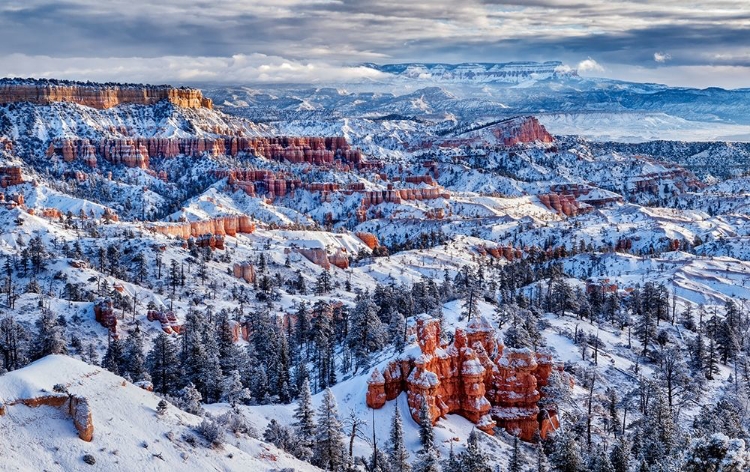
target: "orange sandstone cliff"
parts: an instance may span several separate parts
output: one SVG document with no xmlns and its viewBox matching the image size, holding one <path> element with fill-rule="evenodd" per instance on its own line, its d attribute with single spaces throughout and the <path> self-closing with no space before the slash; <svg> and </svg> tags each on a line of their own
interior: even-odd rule
<svg viewBox="0 0 750 472">
<path fill-rule="evenodd" d="M 103 84 L 50 80 L 39 80 L 5 79 L 0 82 L 0 104 L 23 102 L 41 105 L 46 105 L 58 102 L 68 102 L 99 109 L 105 109 L 124 104 L 152 105 L 163 100 L 167 100 L 177 106 L 185 108 L 213 108 L 212 100 L 203 97 L 201 90 L 188 88 L 176 88 L 164 85 L 159 86 L 126 84 Z"/>
</svg>

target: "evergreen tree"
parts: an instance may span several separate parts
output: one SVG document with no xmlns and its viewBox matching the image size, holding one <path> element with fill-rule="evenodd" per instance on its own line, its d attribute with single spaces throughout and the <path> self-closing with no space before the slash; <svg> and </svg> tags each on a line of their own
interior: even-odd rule
<svg viewBox="0 0 750 472">
<path fill-rule="evenodd" d="M 613 467 L 614 472 L 628 472 L 630 468 L 630 445 L 627 439 L 621 436 L 613 445 L 610 455 L 610 461 Z"/>
<path fill-rule="evenodd" d="M 204 412 L 201 403 L 202 397 L 200 393 L 192 382 L 189 382 L 179 393 L 179 398 L 181 402 L 181 406 L 183 410 L 191 414 L 200 415 Z"/>
<path fill-rule="evenodd" d="M 514 436 L 513 447 L 511 458 L 509 464 L 509 472 L 522 472 L 523 470 L 520 453 L 518 436 Z"/>
<path fill-rule="evenodd" d="M 55 319 L 53 314 L 47 310 L 43 310 L 40 318 L 36 320 L 37 334 L 33 341 L 31 352 L 31 360 L 35 360 L 51 354 L 63 354 L 67 353 L 66 345 L 61 328 Z"/>
<path fill-rule="evenodd" d="M 129 335 L 124 344 L 124 358 L 125 369 L 133 382 L 145 380 L 147 381 L 151 380 L 147 372 L 144 351 L 144 344 L 143 333 L 137 324 L 135 330 Z"/>
<path fill-rule="evenodd" d="M 406 322 L 402 314 L 396 309 L 392 314 L 389 321 L 388 330 L 389 336 L 391 341 L 398 352 L 403 352 L 406 341 L 405 337 L 406 329 Z"/>
<path fill-rule="evenodd" d="M 167 334 L 162 332 L 156 337 L 152 348 L 147 357 L 147 366 L 156 392 L 164 394 L 173 394 L 176 392 L 180 375 L 179 361 L 175 347 Z"/>
<path fill-rule="evenodd" d="M 223 380 L 221 384 L 222 391 L 221 400 L 227 402 L 233 407 L 239 402 L 243 400 L 249 396 L 249 392 L 243 386 L 240 375 L 239 370 L 233 370 Z"/>
<path fill-rule="evenodd" d="M 110 342 L 107 350 L 102 360 L 102 367 L 117 375 L 126 375 L 127 361 L 126 362 L 125 350 L 123 343 L 119 338 L 114 337 Z"/>
<path fill-rule="evenodd" d="M 580 454 L 578 445 L 572 435 L 566 431 L 562 430 L 558 430 L 554 436 L 554 449 L 550 458 L 557 471 L 564 472 L 578 472 L 583 469 L 583 462 Z"/>
<path fill-rule="evenodd" d="M 589 472 L 616 472 L 604 448 L 600 446 L 589 456 L 588 467 Z"/>
<path fill-rule="evenodd" d="M 377 351 L 383 348 L 385 344 L 386 338 L 385 330 L 383 324 L 378 316 L 378 308 L 374 303 L 369 294 L 364 294 L 360 298 L 351 314 L 351 327 L 349 331 L 350 335 L 348 342 L 354 353 L 355 358 L 357 362 L 357 370 L 361 368 L 366 368 L 368 364 L 369 354 Z"/>
<path fill-rule="evenodd" d="M 414 472 L 439 472 L 441 471 L 437 452 L 433 446 L 431 449 L 421 451 L 418 456 L 413 468 Z"/>
<path fill-rule="evenodd" d="M 29 334 L 23 326 L 12 317 L 8 317 L 0 320 L 0 356 L 2 356 L 0 366 L 0 373 L 4 370 L 11 371 L 24 366 L 27 362 L 27 355 Z"/>
<path fill-rule="evenodd" d="M 318 411 L 318 424 L 316 428 L 316 438 L 312 463 L 317 466 L 325 470 L 336 471 L 342 468 L 345 464 L 344 447 L 342 432 L 342 423 L 339 421 L 336 400 L 331 390 L 327 388 L 323 396 L 322 402 Z"/>
<path fill-rule="evenodd" d="M 434 434 L 430 410 L 427 401 L 423 399 L 419 414 L 419 430 L 420 442 L 422 446 L 422 450 L 425 451 L 434 448 Z"/>
<path fill-rule="evenodd" d="M 388 458 L 391 472 L 411 472 L 411 467 L 408 461 L 409 455 L 404 443 L 404 435 L 402 421 L 398 407 L 395 407 L 392 420 L 389 440 L 387 444 Z"/>
<path fill-rule="evenodd" d="M 466 450 L 461 452 L 458 459 L 462 470 L 478 472 L 491 472 L 491 468 L 487 457 L 481 449 L 479 442 L 479 434 L 476 430 L 472 430 L 467 440 L 467 445 Z M 520 462 L 516 466 L 520 471 Z M 511 472 L 515 472 L 517 471 L 511 468 Z M 513 462 L 511 462 L 511 467 L 513 467 Z"/>
<path fill-rule="evenodd" d="M 301 388 L 296 409 L 294 413 L 295 422 L 294 427 L 299 441 L 302 447 L 305 457 L 300 457 L 306 460 L 312 456 L 312 451 L 315 441 L 315 414 L 313 409 L 309 381 L 306 377 Z"/>
<path fill-rule="evenodd" d="M 328 293 L 332 290 L 332 284 L 331 277 L 329 271 L 324 269 L 321 272 L 316 281 L 316 293 L 319 295 L 324 295 Z"/>
</svg>

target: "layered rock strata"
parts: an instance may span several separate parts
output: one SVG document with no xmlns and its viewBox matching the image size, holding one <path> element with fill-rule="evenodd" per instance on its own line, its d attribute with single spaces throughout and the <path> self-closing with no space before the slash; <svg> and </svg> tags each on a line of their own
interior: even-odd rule
<svg viewBox="0 0 750 472">
<path fill-rule="evenodd" d="M 201 90 L 188 88 L 175 88 L 170 86 L 95 84 L 79 82 L 61 81 L 2 79 L 0 83 L 0 104 L 24 102 L 40 105 L 47 105 L 58 102 L 68 102 L 99 109 L 105 109 L 124 104 L 152 105 L 163 100 L 184 108 L 213 108 L 212 100 L 203 97 Z"/>
<path fill-rule="evenodd" d="M 239 233 L 249 234 L 254 232 L 256 228 L 255 223 L 246 215 L 234 215 L 230 216 L 218 217 L 207 220 L 188 222 L 166 223 L 151 224 L 149 228 L 156 232 L 169 236 L 185 239 L 196 238 L 207 235 L 222 236 L 235 236 Z"/>
<path fill-rule="evenodd" d="M 148 168 L 150 158 L 171 158 L 181 155 L 196 157 L 206 154 L 213 157 L 226 155 L 235 156 L 241 153 L 248 153 L 271 160 L 318 165 L 333 165 L 336 161 L 357 166 L 361 163 L 361 151 L 351 148 L 344 137 L 258 137 L 250 138 L 231 136 L 206 138 L 147 138 L 143 137 L 123 138 L 107 138 L 99 140 L 91 140 L 83 138 L 60 138 L 52 141 L 47 150 L 47 157 L 57 156 L 68 162 L 80 160 L 95 168 L 98 159 L 103 159 L 113 163 L 134 167 Z"/>
</svg>

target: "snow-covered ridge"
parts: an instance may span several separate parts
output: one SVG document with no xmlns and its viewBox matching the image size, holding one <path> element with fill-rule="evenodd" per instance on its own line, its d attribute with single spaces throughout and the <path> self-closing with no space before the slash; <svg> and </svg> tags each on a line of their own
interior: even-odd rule
<svg viewBox="0 0 750 472">
<path fill-rule="evenodd" d="M 568 78 L 577 77 L 577 72 L 558 61 L 540 62 L 480 63 L 463 63 L 457 64 L 435 63 L 412 63 L 379 65 L 370 63 L 364 65 L 382 72 L 412 79 L 451 81 L 518 83 L 530 80 L 540 80 L 552 78 Z"/>
</svg>

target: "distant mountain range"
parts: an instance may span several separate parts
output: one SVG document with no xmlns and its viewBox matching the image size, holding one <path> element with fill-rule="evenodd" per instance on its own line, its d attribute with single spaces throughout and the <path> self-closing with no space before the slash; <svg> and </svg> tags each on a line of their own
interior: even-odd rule
<svg viewBox="0 0 750 472">
<path fill-rule="evenodd" d="M 379 79 L 354 82 L 317 84 L 288 84 L 204 87 L 205 94 L 213 99 L 217 106 L 227 112 L 240 115 L 256 121 L 325 120 L 340 118 L 442 120 L 473 122 L 523 115 L 536 115 L 553 134 L 583 136 L 590 139 L 608 141 L 641 142 L 661 139 L 695 141 L 750 141 L 750 89 L 726 90 L 718 88 L 696 89 L 579 76 L 576 70 L 558 61 L 538 62 L 443 64 L 438 63 L 362 64 L 383 73 Z"/>
</svg>

